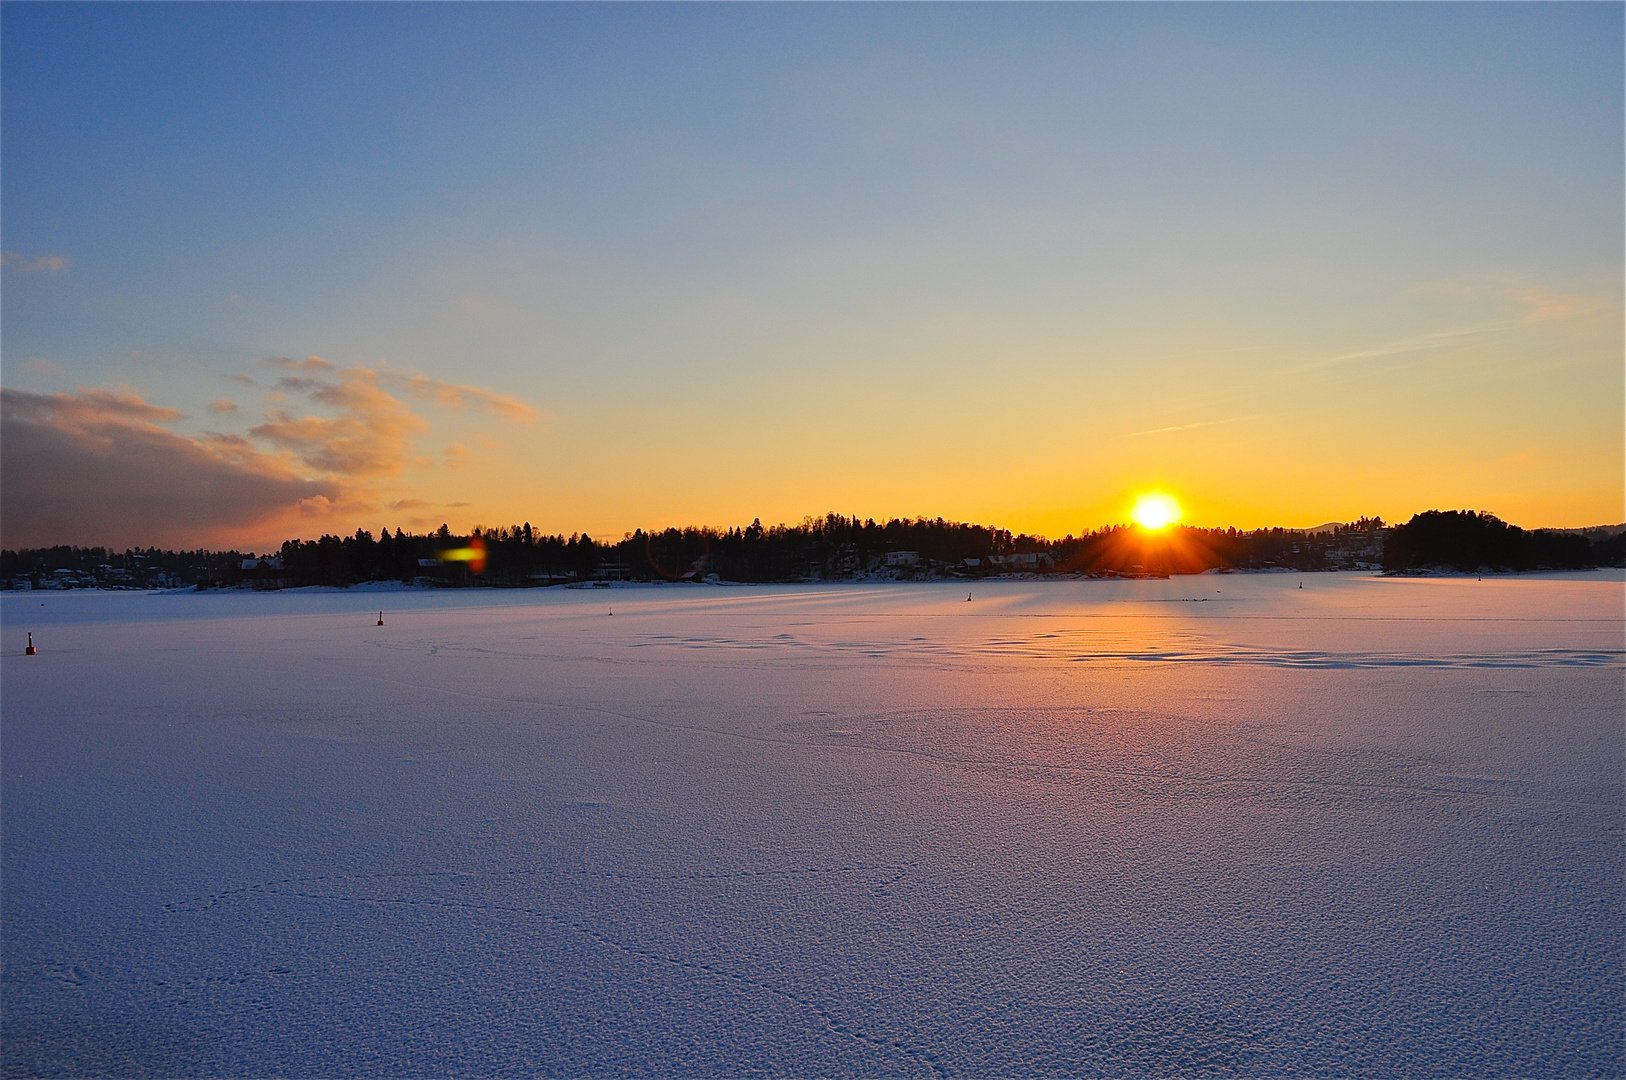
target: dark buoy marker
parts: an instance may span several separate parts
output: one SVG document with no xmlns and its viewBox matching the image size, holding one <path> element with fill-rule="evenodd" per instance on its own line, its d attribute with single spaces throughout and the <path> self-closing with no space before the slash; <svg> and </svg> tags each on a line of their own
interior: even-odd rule
<svg viewBox="0 0 1626 1080">
<path fill-rule="evenodd" d="M 37 650 L 32 640 L 32 635 L 30 631 L 27 636 L 27 645 L 25 649 L 25 655 L 37 655 Z"/>
<path fill-rule="evenodd" d="M 972 595 L 970 590 L 968 590 L 967 602 L 970 602 L 972 599 Z"/>
<path fill-rule="evenodd" d="M 383 612 L 381 610 L 379 613 L 378 620 L 376 625 L 383 626 L 384 624 Z"/>
</svg>

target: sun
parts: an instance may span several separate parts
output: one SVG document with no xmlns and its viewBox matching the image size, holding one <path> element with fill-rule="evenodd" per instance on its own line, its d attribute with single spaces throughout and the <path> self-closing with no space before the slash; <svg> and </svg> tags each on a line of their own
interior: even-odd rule
<svg viewBox="0 0 1626 1080">
<path fill-rule="evenodd" d="M 1138 498 L 1131 514 L 1134 521 L 1143 528 L 1149 531 L 1157 531 L 1163 529 L 1179 520 L 1181 512 L 1179 505 L 1173 498 L 1160 494 L 1148 494 Z"/>
</svg>

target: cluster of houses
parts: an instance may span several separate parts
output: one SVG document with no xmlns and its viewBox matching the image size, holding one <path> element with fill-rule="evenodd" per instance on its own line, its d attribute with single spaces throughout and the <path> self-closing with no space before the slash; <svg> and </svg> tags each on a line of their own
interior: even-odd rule
<svg viewBox="0 0 1626 1080">
<path fill-rule="evenodd" d="M 103 564 L 88 570 L 61 568 L 37 575 L 15 577 L 3 583 L 5 589 L 15 591 L 90 589 L 142 589 L 178 587 L 184 583 L 177 577 L 161 571 L 151 571 L 140 574 L 130 570 Z"/>
<path fill-rule="evenodd" d="M 1350 530 L 1339 530 L 1327 540 L 1325 551 L 1328 567 L 1349 570 L 1377 570 L 1382 568 L 1385 537 L 1387 530 L 1373 529 L 1364 531 Z"/>
</svg>

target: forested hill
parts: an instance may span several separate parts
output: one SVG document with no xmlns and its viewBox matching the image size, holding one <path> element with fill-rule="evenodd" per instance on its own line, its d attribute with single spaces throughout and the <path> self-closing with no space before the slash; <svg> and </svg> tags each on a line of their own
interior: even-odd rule
<svg viewBox="0 0 1626 1080">
<path fill-rule="evenodd" d="M 1384 570 L 1395 572 L 1437 567 L 1466 572 L 1487 569 L 1494 571 L 1577 568 L 1626 565 L 1626 528 L 1582 530 L 1526 530 L 1506 523 L 1489 513 L 1466 511 L 1431 511 L 1414 516 L 1410 521 L 1389 531 L 1384 544 Z"/>
<path fill-rule="evenodd" d="M 1157 577 L 1215 569 L 1370 570 L 1578 568 L 1626 563 L 1626 535 L 1619 529 L 1564 533 L 1518 529 L 1486 513 L 1430 511 L 1394 529 L 1373 517 L 1315 532 L 1279 528 L 1251 531 L 1175 527 L 1158 534 L 1124 526 L 1053 540 L 942 519 L 859 520 L 835 514 L 790 525 L 636 531 L 613 543 L 599 543 L 585 534 L 543 535 L 526 524 L 456 536 L 444 527 L 432 534 L 359 530 L 352 536 L 287 541 L 274 553 L 60 547 L 0 552 L 0 583 L 9 588 L 298 587 L 312 585 L 345 586 L 375 581 L 444 585 L 530 586 L 616 580 L 765 582 L 971 578 L 1016 574 Z"/>
</svg>

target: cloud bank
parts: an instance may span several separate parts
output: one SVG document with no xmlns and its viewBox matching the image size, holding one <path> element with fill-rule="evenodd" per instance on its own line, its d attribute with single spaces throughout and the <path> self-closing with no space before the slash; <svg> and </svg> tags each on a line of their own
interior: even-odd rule
<svg viewBox="0 0 1626 1080">
<path fill-rule="evenodd" d="M 336 497 L 332 481 L 303 479 L 241 440 L 185 438 L 159 425 L 182 418 L 180 412 L 148 403 L 135 394 L 93 390 L 48 395 L 0 388 L 0 543 L 9 548 L 67 543 L 116 546 L 195 546 L 225 534 L 251 528 L 297 509 L 304 500 Z"/>
<path fill-rule="evenodd" d="M 242 434 L 180 435 L 164 426 L 184 418 L 180 411 L 147 402 L 135 393 L 82 388 L 75 393 L 42 394 L 5 388 L 0 418 L 0 542 L 10 548 L 61 544 L 182 547 L 240 545 L 246 535 L 299 529 L 300 522 L 332 522 L 376 510 L 394 478 L 411 467 L 433 468 L 432 458 L 415 453 L 414 440 L 431 428 L 408 401 L 425 400 L 442 409 L 483 412 L 507 422 L 532 423 L 536 413 L 518 399 L 467 386 L 365 366 L 342 367 L 316 356 L 299 360 L 276 356 L 265 362 L 278 371 L 260 421 Z M 209 402 L 209 412 L 225 418 L 243 411 L 231 398 Z M 443 467 L 456 467 L 468 454 L 455 444 L 446 451 Z M 396 497 L 391 508 L 428 506 L 422 499 Z M 245 375 L 233 381 L 259 386 Z"/>
</svg>

